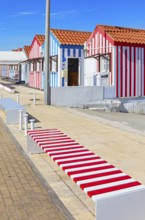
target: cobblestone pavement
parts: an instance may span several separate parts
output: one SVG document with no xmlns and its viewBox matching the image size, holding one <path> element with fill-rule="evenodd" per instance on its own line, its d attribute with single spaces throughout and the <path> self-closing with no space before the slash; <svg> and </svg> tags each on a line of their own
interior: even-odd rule
<svg viewBox="0 0 145 220">
<path fill-rule="evenodd" d="M 43 186 L 41 182 L 24 156 L 20 152 L 15 145 L 15 144 L 1 123 L 0 125 L 0 220 L 24 220 L 28 219 L 33 220 L 61 220 L 65 219 L 62 214 L 56 206 L 49 197 L 47 190 Z"/>
</svg>

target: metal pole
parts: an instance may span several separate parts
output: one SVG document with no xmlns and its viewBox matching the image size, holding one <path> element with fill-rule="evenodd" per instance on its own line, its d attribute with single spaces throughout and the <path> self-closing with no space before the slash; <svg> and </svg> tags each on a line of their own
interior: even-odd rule
<svg viewBox="0 0 145 220">
<path fill-rule="evenodd" d="M 50 59 L 50 49 L 49 51 L 50 45 L 50 0 L 46 0 L 46 13 L 45 30 L 45 60 L 44 58 L 45 66 L 45 79 L 44 92 L 44 96 L 45 104 L 47 105 L 51 105 L 51 95 L 50 80 L 50 76 L 49 67 L 50 61 L 49 63 Z"/>
</svg>

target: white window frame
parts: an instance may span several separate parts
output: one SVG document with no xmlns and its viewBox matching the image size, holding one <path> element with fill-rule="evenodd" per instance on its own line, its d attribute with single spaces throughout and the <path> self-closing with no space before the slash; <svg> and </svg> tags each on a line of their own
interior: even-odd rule
<svg viewBox="0 0 145 220">
<path fill-rule="evenodd" d="M 100 72 L 110 72 L 110 61 L 109 57 L 110 59 L 109 53 L 108 55 L 100 56 Z"/>
</svg>

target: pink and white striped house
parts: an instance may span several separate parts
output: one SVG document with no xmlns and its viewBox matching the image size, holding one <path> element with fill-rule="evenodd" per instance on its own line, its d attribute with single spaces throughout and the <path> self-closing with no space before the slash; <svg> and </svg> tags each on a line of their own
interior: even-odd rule
<svg viewBox="0 0 145 220">
<path fill-rule="evenodd" d="M 91 84 L 96 85 L 112 86 L 114 89 L 114 97 L 132 97 L 145 96 L 145 30 L 136 29 L 113 26 L 101 25 L 97 25 L 95 29 L 90 37 L 86 42 L 86 58 L 86 62 L 93 63 L 93 70 L 87 69 L 86 75 L 89 76 L 89 74 L 93 73 L 94 80 Z"/>
<path fill-rule="evenodd" d="M 33 39 L 32 43 L 31 44 L 29 55 L 29 61 L 28 59 L 29 65 L 29 76 L 28 83 L 30 87 L 37 88 L 41 89 L 41 82 L 42 76 L 41 76 L 43 68 L 43 60 L 44 60 L 42 56 L 42 46 L 44 42 L 45 38 L 45 36 L 43 35 L 38 35 L 37 33 Z"/>
</svg>

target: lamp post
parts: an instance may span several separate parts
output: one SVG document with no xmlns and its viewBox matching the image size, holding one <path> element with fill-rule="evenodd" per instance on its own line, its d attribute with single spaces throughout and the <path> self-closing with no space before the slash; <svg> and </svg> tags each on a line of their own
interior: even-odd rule
<svg viewBox="0 0 145 220">
<path fill-rule="evenodd" d="M 44 100 L 46 105 L 50 105 L 51 103 L 51 96 L 50 79 L 50 67 L 49 69 L 50 61 L 49 63 L 50 59 L 50 0 L 46 0 L 46 12 L 45 29 L 45 60 L 44 58 L 45 66 L 45 74 L 44 91 Z"/>
</svg>

